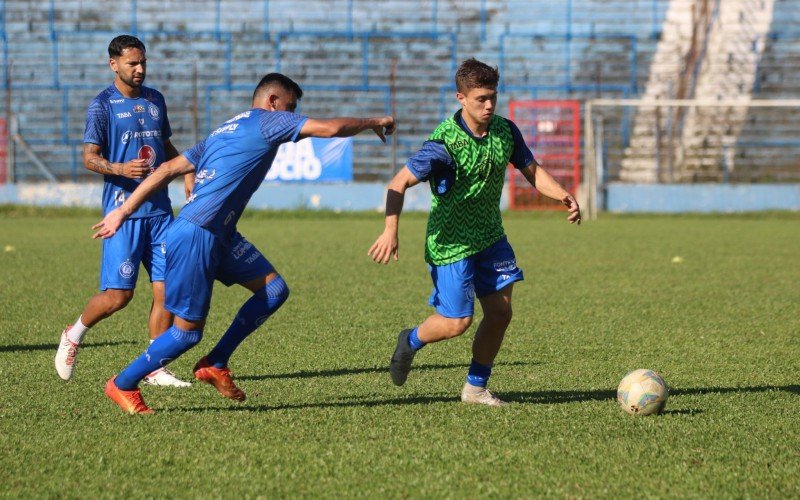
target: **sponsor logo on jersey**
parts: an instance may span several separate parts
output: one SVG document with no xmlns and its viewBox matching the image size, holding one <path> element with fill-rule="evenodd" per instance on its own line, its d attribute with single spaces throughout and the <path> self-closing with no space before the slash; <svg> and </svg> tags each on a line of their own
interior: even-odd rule
<svg viewBox="0 0 800 500">
<path fill-rule="evenodd" d="M 209 173 L 208 169 L 204 169 L 196 174 L 195 179 L 195 184 L 202 185 L 206 181 L 212 180 L 215 176 L 216 171 L 213 168 Z"/>
<path fill-rule="evenodd" d="M 153 168 L 155 164 L 156 158 L 156 152 L 150 145 L 144 145 L 139 149 L 137 158 L 146 160 L 148 167 Z"/>
<path fill-rule="evenodd" d="M 467 139 L 460 139 L 451 144 L 450 145 L 450 149 L 455 151 L 456 150 L 460 149 L 468 145 L 468 143 L 469 143 Z"/>
<path fill-rule="evenodd" d="M 132 114 L 129 112 L 121 112 L 123 113 L 118 113 L 116 114 L 117 118 L 128 118 L 132 117 Z"/>
<path fill-rule="evenodd" d="M 126 144 L 132 139 L 150 138 L 154 138 L 161 137 L 161 130 L 151 130 L 137 131 L 133 132 L 129 130 L 123 133 L 121 139 L 122 143 Z"/>
<path fill-rule="evenodd" d="M 209 136 L 214 136 L 223 133 L 231 133 L 235 132 L 239 125 L 239 123 L 231 123 L 222 126 L 213 131 Z"/>
<path fill-rule="evenodd" d="M 125 99 L 111 99 L 108 101 L 112 104 L 120 104 L 125 102 Z"/>
<path fill-rule="evenodd" d="M 149 104 L 148 107 L 148 112 L 151 117 L 156 121 L 159 117 L 160 112 L 157 106 L 153 104 Z"/>
<path fill-rule="evenodd" d="M 135 270 L 133 265 L 130 260 L 125 260 L 119 267 L 119 274 L 125 279 L 130 279 L 133 275 Z"/>
<path fill-rule="evenodd" d="M 143 105 L 140 105 L 138 104 L 133 107 L 133 111 L 137 113 L 144 113 L 145 109 Z"/>
</svg>

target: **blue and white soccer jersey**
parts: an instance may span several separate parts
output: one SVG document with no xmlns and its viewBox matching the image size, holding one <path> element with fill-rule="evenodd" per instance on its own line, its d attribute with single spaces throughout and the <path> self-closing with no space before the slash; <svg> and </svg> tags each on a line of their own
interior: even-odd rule
<svg viewBox="0 0 800 500">
<path fill-rule="evenodd" d="M 164 141 L 172 135 L 163 96 L 153 89 L 142 87 L 140 98 L 128 98 L 122 95 L 113 84 L 93 99 L 88 108 L 84 142 L 100 146 L 102 156 L 112 163 L 123 163 L 136 158 L 145 159 L 153 171 L 165 160 Z M 165 262 L 164 246 L 167 226 L 172 219 L 172 210 L 166 187 L 155 194 L 132 214 L 122 225 L 115 236 L 104 241 L 100 277 L 100 289 L 131 289 L 135 288 L 140 263 L 143 263 L 152 281 L 163 281 Z M 131 179 L 115 175 L 104 175 L 103 204 L 104 215 L 122 204 L 140 183 L 142 179 Z"/>
<path fill-rule="evenodd" d="M 214 279 L 228 286 L 248 281 L 270 273 L 275 269 L 260 252 L 237 232 L 236 225 L 250 198 L 262 183 L 274 159 L 280 144 L 297 140 L 301 129 L 307 118 L 293 113 L 252 109 L 236 116 L 215 130 L 205 139 L 183 154 L 196 168 L 196 180 L 192 195 L 168 231 L 165 309 L 184 319 L 196 321 L 205 318 L 209 309 Z"/>
<path fill-rule="evenodd" d="M 442 266 L 428 265 L 433 283 L 433 289 L 429 299 L 429 305 L 434 306 L 440 315 L 450 318 L 471 317 L 474 313 L 474 302 L 476 297 L 481 298 L 496 292 L 513 283 L 524 279 L 522 270 L 517 267 L 514 251 L 505 237 L 488 248 L 459 261 Z M 432 192 L 438 195 L 444 195 L 455 182 L 456 172 L 456 163 L 443 144 L 428 140 L 420 150 L 408 159 L 407 166 L 417 179 L 430 182 Z M 514 147 L 510 160 L 516 169 L 524 169 L 534 161 L 534 157 L 517 126 L 508 120 L 514 141 Z M 466 133 L 474 137 L 462 118 L 458 123 Z"/>
</svg>

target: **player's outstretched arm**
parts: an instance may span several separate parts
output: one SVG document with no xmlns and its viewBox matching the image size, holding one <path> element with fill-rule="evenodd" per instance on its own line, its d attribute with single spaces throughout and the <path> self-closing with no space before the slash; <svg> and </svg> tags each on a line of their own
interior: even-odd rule
<svg viewBox="0 0 800 500">
<path fill-rule="evenodd" d="M 399 240 L 398 236 L 399 218 L 403 208 L 405 191 L 410 187 L 420 182 L 407 167 L 403 167 L 389 183 L 387 191 L 385 225 L 385 229 L 368 251 L 368 255 L 377 263 L 387 264 L 393 257 L 396 262 L 399 258 Z"/>
<path fill-rule="evenodd" d="M 183 179 L 185 199 L 189 198 L 193 189 L 195 180 L 193 172 L 184 175 Z M 171 142 L 168 138 L 164 142 L 164 149 L 167 162 L 168 161 L 178 157 L 180 154 L 175 146 Z"/>
<path fill-rule="evenodd" d="M 174 159 L 164 163 L 151 175 L 141 183 L 121 206 L 108 213 L 102 221 L 91 227 L 97 231 L 92 238 L 111 238 L 128 216 L 138 208 L 155 192 L 163 188 L 172 180 L 177 177 L 194 171 L 195 168 L 184 155 L 180 155 Z"/>
<path fill-rule="evenodd" d="M 570 224 L 577 223 L 579 226 L 581 222 L 581 217 L 579 205 L 573 196 L 568 192 L 546 171 L 534 160 L 533 163 L 521 171 L 530 184 L 538 190 L 542 194 L 550 198 L 561 201 L 568 210 L 568 220 Z"/>
<path fill-rule="evenodd" d="M 90 143 L 84 143 L 83 150 L 83 162 L 86 169 L 104 175 L 117 175 L 133 179 L 146 177 L 150 172 L 150 168 L 147 163 L 147 159 L 133 159 L 124 163 L 114 163 L 110 162 L 102 156 L 102 150 L 99 145 Z"/>
<path fill-rule="evenodd" d="M 357 118 L 307 119 L 300 131 L 299 138 L 312 137 L 320 137 L 324 138 L 337 137 L 350 137 L 367 130 L 373 130 L 383 142 L 386 142 L 385 136 L 393 133 L 395 129 L 395 125 L 394 118 L 390 116 L 366 118 Z"/>
</svg>

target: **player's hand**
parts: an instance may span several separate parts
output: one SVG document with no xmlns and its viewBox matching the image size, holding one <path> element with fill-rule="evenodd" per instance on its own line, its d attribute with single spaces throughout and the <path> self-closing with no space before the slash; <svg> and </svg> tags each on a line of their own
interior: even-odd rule
<svg viewBox="0 0 800 500">
<path fill-rule="evenodd" d="M 395 122 L 393 117 L 389 116 L 387 116 L 377 119 L 377 124 L 371 128 L 385 144 L 386 141 L 386 136 L 393 134 L 395 130 Z"/>
<path fill-rule="evenodd" d="M 579 206 L 577 202 L 574 197 L 568 194 L 561 199 L 561 201 L 566 207 L 568 211 L 568 220 L 570 224 L 576 223 L 580 226 L 581 220 L 581 215 Z"/>
<path fill-rule="evenodd" d="M 102 238 L 104 239 L 111 238 L 116 232 L 127 217 L 121 209 L 117 208 L 107 214 L 102 221 L 92 226 L 92 229 L 97 231 L 92 237 L 93 239 Z"/>
<path fill-rule="evenodd" d="M 122 164 L 122 168 L 120 174 L 121 175 L 127 178 L 136 179 L 145 177 L 151 173 L 151 169 L 146 159 L 133 159 Z"/>
<path fill-rule="evenodd" d="M 392 231 L 384 231 L 378 239 L 373 244 L 368 251 L 368 254 L 374 262 L 382 264 L 387 264 L 390 260 L 393 257 L 396 262 L 399 258 L 399 244 L 396 232 Z"/>
</svg>

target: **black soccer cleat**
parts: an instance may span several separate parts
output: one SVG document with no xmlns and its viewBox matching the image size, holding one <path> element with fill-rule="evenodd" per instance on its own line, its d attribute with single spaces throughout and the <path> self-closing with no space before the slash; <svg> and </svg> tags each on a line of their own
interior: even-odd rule
<svg viewBox="0 0 800 500">
<path fill-rule="evenodd" d="M 393 355 L 390 361 L 389 370 L 393 383 L 398 386 L 402 386 L 406 381 L 416 352 L 409 346 L 408 338 L 412 330 L 406 329 L 400 332 L 398 336 L 397 345 Z"/>
</svg>

